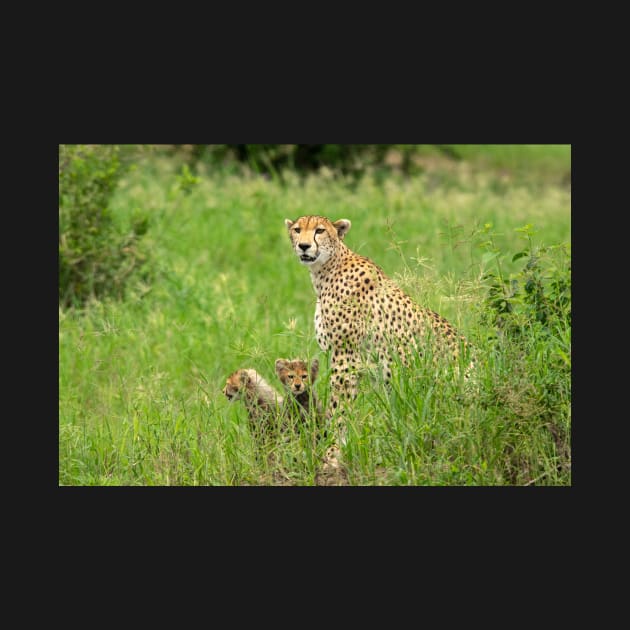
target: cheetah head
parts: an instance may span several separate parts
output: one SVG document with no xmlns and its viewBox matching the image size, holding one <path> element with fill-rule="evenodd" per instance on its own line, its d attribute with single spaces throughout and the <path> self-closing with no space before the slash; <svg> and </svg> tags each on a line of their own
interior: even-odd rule
<svg viewBox="0 0 630 630">
<path fill-rule="evenodd" d="M 308 266 L 319 265 L 323 264 L 336 253 L 342 240 L 351 227 L 351 221 L 343 219 L 333 222 L 323 216 L 303 216 L 294 221 L 285 218 L 285 223 L 287 227 L 293 248 L 301 263 Z"/>
<path fill-rule="evenodd" d="M 230 402 L 241 399 L 243 392 L 250 380 L 250 376 L 244 369 L 240 369 L 231 374 L 227 379 L 222 392 Z"/>
<path fill-rule="evenodd" d="M 311 360 L 310 373 L 306 361 L 298 359 L 291 360 L 283 359 L 277 359 L 275 363 L 276 373 L 287 391 L 296 396 L 309 389 L 309 385 L 313 384 L 317 377 L 319 368 L 319 363 L 317 359 Z"/>
</svg>

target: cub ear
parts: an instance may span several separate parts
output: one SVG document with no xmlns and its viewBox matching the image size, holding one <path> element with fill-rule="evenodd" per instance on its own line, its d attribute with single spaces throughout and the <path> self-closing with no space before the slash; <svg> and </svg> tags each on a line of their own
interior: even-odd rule
<svg viewBox="0 0 630 630">
<path fill-rule="evenodd" d="M 281 371 L 286 365 L 288 361 L 287 359 L 282 359 L 280 358 L 275 361 L 275 369 L 278 375 Z"/>
<path fill-rule="evenodd" d="M 288 229 L 290 229 L 293 225 L 294 223 L 295 222 L 289 219 L 285 219 L 285 224 L 287 228 Z"/>
<path fill-rule="evenodd" d="M 311 382 L 315 381 L 317 377 L 319 369 L 319 363 L 318 359 L 314 359 L 311 361 L 311 365 L 310 372 Z"/>
<path fill-rule="evenodd" d="M 332 223 L 337 231 L 338 236 L 340 240 L 344 240 L 343 239 L 351 227 L 351 221 L 346 219 L 341 219 Z"/>
</svg>

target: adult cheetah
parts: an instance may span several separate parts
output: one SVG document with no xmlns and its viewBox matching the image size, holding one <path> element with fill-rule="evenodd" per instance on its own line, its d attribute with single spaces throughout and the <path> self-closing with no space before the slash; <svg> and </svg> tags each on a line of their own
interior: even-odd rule
<svg viewBox="0 0 630 630">
<path fill-rule="evenodd" d="M 317 296 L 314 321 L 317 341 L 322 351 L 330 351 L 331 393 L 327 416 L 332 416 L 343 401 L 356 396 L 358 374 L 365 365 L 366 353 L 377 358 L 386 380 L 391 377 L 392 363 L 398 356 L 404 363 L 410 352 L 421 354 L 427 343 L 432 343 L 430 355 L 437 356 L 446 352 L 457 358 L 461 344 L 467 345 L 466 341 L 447 320 L 431 310 L 418 305 L 395 284 L 373 261 L 350 250 L 342 241 L 352 225 L 346 218 L 332 222 L 326 217 L 313 215 L 300 217 L 296 220 L 285 219 L 292 246 L 300 262 L 309 268 L 314 289 Z"/>
</svg>

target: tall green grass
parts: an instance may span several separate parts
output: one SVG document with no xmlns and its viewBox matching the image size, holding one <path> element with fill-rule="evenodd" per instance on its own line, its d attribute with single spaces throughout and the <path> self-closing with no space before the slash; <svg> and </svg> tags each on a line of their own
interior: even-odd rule
<svg viewBox="0 0 630 630">
<path fill-rule="evenodd" d="M 555 267 L 570 266 L 570 188 L 555 184 L 533 185 L 525 179 L 507 184 L 504 175 L 493 168 L 467 168 L 465 159 L 443 174 L 432 172 L 406 179 L 395 175 L 383 180 L 369 174 L 358 182 L 327 171 L 301 179 L 287 171 L 281 182 L 253 175 L 237 176 L 200 164 L 196 182 L 183 176 L 181 164 L 155 155 L 147 157 L 120 183 L 111 212 L 121 223 L 141 209 L 150 216 L 145 242 L 153 258 L 152 284 L 132 287 L 125 301 L 93 301 L 83 310 L 59 310 L 59 485 L 207 485 L 314 484 L 329 437 L 316 441 L 314 426 L 304 425 L 288 436 L 278 436 L 263 453 L 250 434 L 245 409 L 220 394 L 227 375 L 239 367 L 252 367 L 281 389 L 273 368 L 277 357 L 319 357 L 322 364 L 316 390 L 324 404 L 328 396 L 327 363 L 313 336 L 314 295 L 308 272 L 291 252 L 283 220 L 308 213 L 351 219 L 353 225 L 345 241 L 354 250 L 373 259 L 414 298 L 447 318 L 474 343 L 480 358 L 477 389 L 472 394 L 460 380 L 419 362 L 414 370 L 397 370 L 389 387 L 368 373 L 352 410 L 344 455 L 350 484 L 496 485 L 571 484 L 570 321 L 559 321 L 551 330 L 524 317 L 520 337 L 504 334 L 488 299 L 491 277 L 519 278 L 527 258 L 512 258 L 519 252 L 566 244 L 556 249 Z M 530 224 L 528 241 L 521 228 Z M 554 148 L 545 159 L 553 160 Z"/>
</svg>

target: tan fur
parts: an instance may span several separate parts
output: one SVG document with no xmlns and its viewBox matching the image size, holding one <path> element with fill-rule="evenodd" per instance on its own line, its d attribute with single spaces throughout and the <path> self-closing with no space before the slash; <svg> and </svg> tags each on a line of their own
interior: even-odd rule
<svg viewBox="0 0 630 630">
<path fill-rule="evenodd" d="M 288 360 L 279 358 L 275 363 L 276 372 L 286 392 L 284 407 L 285 412 L 291 417 L 302 419 L 306 419 L 310 414 L 314 414 L 315 419 L 319 420 L 321 416 L 321 408 L 313 386 L 319 372 L 319 362 L 316 358 L 311 361 L 310 370 L 307 361 L 299 359 Z"/>
<path fill-rule="evenodd" d="M 253 427 L 259 429 L 268 420 L 278 415 L 285 399 L 254 369 L 244 368 L 235 371 L 227 378 L 226 383 L 222 391 L 229 401 L 241 400 L 246 408 Z"/>
</svg>

